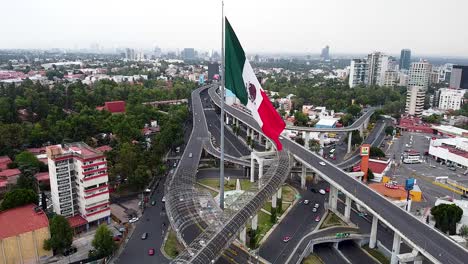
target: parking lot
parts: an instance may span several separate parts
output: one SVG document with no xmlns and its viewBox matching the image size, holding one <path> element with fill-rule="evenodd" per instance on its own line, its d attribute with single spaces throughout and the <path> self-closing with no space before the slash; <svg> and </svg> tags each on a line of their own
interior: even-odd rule
<svg viewBox="0 0 468 264">
<path fill-rule="evenodd" d="M 394 176 L 397 182 L 404 185 L 406 179 L 411 178 L 415 178 L 418 185 L 423 193 L 423 202 L 412 204 L 412 211 L 416 211 L 419 209 L 433 206 L 437 198 L 441 197 L 450 196 L 460 200 L 460 195 L 459 195 L 432 183 L 437 177 L 448 177 L 456 181 L 468 183 L 468 176 L 463 175 L 464 170 L 458 167 L 453 171 L 447 166 L 424 154 L 428 151 L 430 140 L 434 135 L 413 133 L 404 132 L 399 138 L 394 140 L 388 149 L 387 154 L 392 156 L 398 164 L 389 172 L 390 176 Z M 420 152 L 422 158 L 422 162 L 418 164 L 407 164 L 403 163 L 401 158 L 405 151 L 414 150 Z"/>
</svg>

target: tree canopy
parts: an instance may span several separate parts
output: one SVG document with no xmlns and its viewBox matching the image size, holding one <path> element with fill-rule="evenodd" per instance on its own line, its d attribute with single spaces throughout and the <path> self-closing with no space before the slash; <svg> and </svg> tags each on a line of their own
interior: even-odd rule
<svg viewBox="0 0 468 264">
<path fill-rule="evenodd" d="M 116 245 L 113 239 L 113 237 L 112 233 L 105 224 L 101 224 L 97 229 L 94 238 L 92 242 L 92 246 L 96 249 L 96 256 L 99 257 L 105 257 L 110 255 L 116 249 Z"/>
<path fill-rule="evenodd" d="M 51 238 L 44 241 L 44 249 L 48 250 L 52 249 L 57 252 L 62 253 L 66 249 L 67 249 L 72 245 L 73 239 L 73 230 L 70 226 L 68 220 L 64 217 L 60 215 L 54 215 L 49 221 L 50 232 L 51 234 Z"/>
<path fill-rule="evenodd" d="M 4 198 L 1 203 L 0 208 L 1 210 L 5 210 L 13 208 L 32 203 L 37 204 L 38 202 L 38 197 L 37 193 L 30 189 L 15 189 L 6 193 Z"/>
<path fill-rule="evenodd" d="M 384 157 L 386 156 L 384 152 L 378 147 L 373 147 L 373 145 L 370 149 L 370 157 Z"/>
<path fill-rule="evenodd" d="M 463 209 L 454 204 L 441 204 L 431 208 L 431 213 L 435 219 L 436 222 L 435 227 L 442 231 L 442 232 L 447 233 L 447 231 L 449 235 L 456 235 L 456 224 L 460 221 L 463 214 Z"/>
</svg>

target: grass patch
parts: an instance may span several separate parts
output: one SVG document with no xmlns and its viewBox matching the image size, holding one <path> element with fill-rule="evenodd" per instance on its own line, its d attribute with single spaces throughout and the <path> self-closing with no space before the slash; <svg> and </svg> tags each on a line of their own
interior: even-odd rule
<svg viewBox="0 0 468 264">
<path fill-rule="evenodd" d="M 283 201 L 289 202 L 293 202 L 295 199 L 296 192 L 295 191 L 291 186 L 287 185 L 286 185 L 282 187 L 282 197 Z"/>
<path fill-rule="evenodd" d="M 390 262 L 390 261 L 384 254 L 379 251 L 378 250 L 369 248 L 369 247 L 370 246 L 366 245 L 362 248 L 366 251 L 380 262 L 380 263 L 385 264 L 389 264 Z"/>
<path fill-rule="evenodd" d="M 178 255 L 184 248 L 178 241 L 176 235 L 176 234 L 171 228 L 169 231 L 168 237 L 165 243 L 163 248 L 166 254 L 172 258 L 174 258 L 178 256 Z"/>
<path fill-rule="evenodd" d="M 321 229 L 334 226 L 346 226 L 348 225 L 337 216 L 337 215 L 330 211 L 328 211 L 328 213 L 325 219 L 322 223 L 319 229 Z"/>
<path fill-rule="evenodd" d="M 209 186 L 216 189 L 219 189 L 219 179 L 205 178 L 207 179 L 201 179 L 197 181 L 200 183 Z M 224 187 L 226 192 L 227 191 L 234 190 L 236 189 L 236 179 L 231 179 L 229 182 L 225 181 Z M 240 180 L 242 190 L 249 190 L 252 185 L 253 184 L 249 181 L 251 180 L 241 179 L 243 180 Z"/>
<path fill-rule="evenodd" d="M 315 254 L 311 254 L 302 261 L 302 264 L 323 264 L 324 262 Z"/>
<path fill-rule="evenodd" d="M 197 185 L 196 188 L 201 191 L 206 191 L 210 192 L 211 196 L 214 197 L 218 195 L 218 192 L 215 191 L 204 187 L 200 185 Z"/>
</svg>

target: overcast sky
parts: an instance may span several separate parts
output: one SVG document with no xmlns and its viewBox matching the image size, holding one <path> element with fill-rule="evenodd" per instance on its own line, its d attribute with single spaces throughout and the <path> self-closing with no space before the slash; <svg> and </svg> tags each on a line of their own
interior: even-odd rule
<svg viewBox="0 0 468 264">
<path fill-rule="evenodd" d="M 460 0 L 282 0 L 225 0 L 225 11 L 246 52 L 300 52 L 319 53 L 321 48 L 328 44 L 331 48 L 331 53 L 365 53 L 377 50 L 392 54 L 399 53 L 401 48 L 410 48 L 415 54 L 468 56 L 468 1 Z M 198 49 L 219 49 L 221 28 L 220 0 L 84 0 L 77 1 L 61 0 L 1 0 L 0 31 L 0 48 L 89 48 L 92 43 L 98 43 L 106 48 L 124 47 L 143 48 L 150 48 L 156 45 L 164 49 L 191 47 Z"/>
</svg>

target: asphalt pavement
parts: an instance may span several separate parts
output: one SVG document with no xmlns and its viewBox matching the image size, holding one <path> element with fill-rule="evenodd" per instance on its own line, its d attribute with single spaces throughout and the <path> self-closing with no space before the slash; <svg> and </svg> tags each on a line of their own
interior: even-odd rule
<svg viewBox="0 0 468 264">
<path fill-rule="evenodd" d="M 344 259 L 341 256 L 334 247 L 332 243 L 322 243 L 324 244 L 319 244 L 314 246 L 314 253 L 326 264 L 348 264 L 348 262 Z"/>
<path fill-rule="evenodd" d="M 380 263 L 376 261 L 364 252 L 362 248 L 361 248 L 353 241 L 344 241 L 339 243 L 338 249 L 351 263 L 356 264 L 378 264 Z"/>
<path fill-rule="evenodd" d="M 323 195 L 307 190 L 301 190 L 298 188 L 301 196 L 300 200 L 289 212 L 268 238 L 261 246 L 258 254 L 271 263 L 285 263 L 285 262 L 293 251 L 304 235 L 312 231 L 317 226 L 318 222 L 315 221 L 315 217 L 324 215 L 324 203 L 329 194 Z M 320 182 L 319 184 L 311 186 L 317 190 L 320 189 L 324 189 L 329 185 L 325 182 Z M 316 202 L 320 206 L 317 212 L 312 212 L 312 208 Z M 282 242 L 285 236 L 290 236 L 291 240 L 286 243 Z M 303 203 L 304 199 L 310 201 L 308 205 Z"/>
<path fill-rule="evenodd" d="M 137 259 L 139 263 L 169 263 L 169 260 L 162 254 L 160 250 L 163 239 L 169 223 L 164 209 L 164 205 L 161 201 L 163 196 L 164 186 L 162 181 L 158 186 L 150 200 L 155 200 L 157 205 L 153 206 L 149 205 L 145 210 L 139 221 L 134 224 L 135 229 L 133 233 L 120 256 L 114 262 L 123 264 L 134 263 Z M 153 248 L 155 252 L 154 256 L 148 255 L 148 249 Z M 144 240 L 141 239 L 141 235 L 146 232 L 148 233 L 148 238 Z"/>
</svg>

